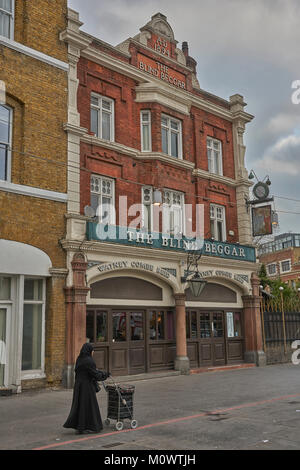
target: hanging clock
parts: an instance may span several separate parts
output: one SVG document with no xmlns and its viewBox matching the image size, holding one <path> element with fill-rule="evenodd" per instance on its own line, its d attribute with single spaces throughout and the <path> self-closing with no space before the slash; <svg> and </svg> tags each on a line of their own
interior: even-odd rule
<svg viewBox="0 0 300 470">
<path fill-rule="evenodd" d="M 256 198 L 259 199 L 265 199 L 268 197 L 269 193 L 269 185 L 263 182 L 258 182 L 253 188 L 253 192 Z"/>
</svg>

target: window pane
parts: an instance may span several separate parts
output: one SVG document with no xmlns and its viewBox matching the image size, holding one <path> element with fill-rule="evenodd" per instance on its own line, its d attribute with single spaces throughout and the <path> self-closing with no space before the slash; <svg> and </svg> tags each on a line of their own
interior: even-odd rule
<svg viewBox="0 0 300 470">
<path fill-rule="evenodd" d="M 92 96 L 91 97 L 91 104 L 95 106 L 99 106 L 99 101 L 98 97 Z"/>
<path fill-rule="evenodd" d="M 102 102 L 102 108 L 109 111 L 111 110 L 111 102 L 103 99 Z"/>
<path fill-rule="evenodd" d="M 7 178 L 7 158 L 8 154 L 7 150 L 7 146 L 3 145 L 0 144 L 0 179 L 2 180 L 6 180 Z"/>
<path fill-rule="evenodd" d="M 6 277 L 0 277 L 0 300 L 11 300 L 11 279 Z"/>
<path fill-rule="evenodd" d="M 168 154 L 168 133 L 166 129 L 162 128 L 162 152 Z"/>
<path fill-rule="evenodd" d="M 112 214 L 113 208 L 112 203 L 110 198 L 104 197 L 102 198 L 101 213 L 99 214 L 102 218 L 101 222 L 104 223 L 110 223 L 112 220 Z"/>
<path fill-rule="evenodd" d="M 1 8 L 9 12 L 12 12 L 12 0 L 0 0 L 0 8 Z"/>
<path fill-rule="evenodd" d="M 179 130 L 179 123 L 175 121 L 171 120 L 171 128 L 177 130 Z"/>
<path fill-rule="evenodd" d="M 156 332 L 156 312 L 150 312 L 150 335 L 149 339 L 152 340 L 153 340 L 157 339 Z"/>
<path fill-rule="evenodd" d="M 158 338 L 156 339 L 164 339 L 164 312 L 159 312 L 157 316 L 157 330 Z"/>
<path fill-rule="evenodd" d="M 147 122 L 147 124 L 150 120 L 150 116 L 148 112 L 142 112 L 142 122 Z"/>
<path fill-rule="evenodd" d="M 220 167 L 219 156 L 219 152 L 215 151 L 214 152 L 214 172 L 218 174 L 220 174 Z"/>
<path fill-rule="evenodd" d="M 192 338 L 196 338 L 197 336 L 197 313 L 195 312 L 191 312 L 191 336 Z"/>
<path fill-rule="evenodd" d="M 87 312 L 86 321 L 86 333 L 87 341 L 94 342 L 94 312 L 89 311 Z"/>
<path fill-rule="evenodd" d="M 112 338 L 113 336 L 113 341 L 119 342 L 124 341 L 126 341 L 126 312 L 114 312 L 112 316 L 113 326 L 113 333 Z"/>
<path fill-rule="evenodd" d="M 92 132 L 97 136 L 99 136 L 98 129 L 99 129 L 98 124 L 98 112 L 97 110 L 92 108 L 91 111 L 91 132 Z"/>
<path fill-rule="evenodd" d="M 9 132 L 10 114 L 10 110 L 5 107 L 0 105 L 0 142 L 5 143 L 9 143 Z"/>
<path fill-rule="evenodd" d="M 223 337 L 223 323 L 222 314 L 213 314 L 213 333 L 214 337 Z"/>
<path fill-rule="evenodd" d="M 163 117 L 161 117 L 161 124 L 164 126 L 168 126 L 168 122 L 167 118 Z"/>
<path fill-rule="evenodd" d="M 5 37 L 8 38 L 10 37 L 10 26 L 11 16 L 6 14 L 2 12 L 0 12 L 0 35 Z"/>
<path fill-rule="evenodd" d="M 150 151 L 150 129 L 148 124 L 142 126 L 142 149 L 145 151 Z"/>
<path fill-rule="evenodd" d="M 223 241 L 223 223 L 221 221 L 217 221 L 217 240 L 219 241 Z"/>
<path fill-rule="evenodd" d="M 143 313 L 138 312 L 138 313 L 135 312 L 130 314 L 130 335 L 131 341 L 142 340 L 144 339 L 143 326 Z"/>
<path fill-rule="evenodd" d="M 108 140 L 110 140 L 111 136 L 110 127 L 110 122 L 111 116 L 109 113 L 103 112 L 102 115 L 102 138 Z"/>
<path fill-rule="evenodd" d="M 174 339 L 175 337 L 175 325 L 174 312 L 172 311 L 168 311 L 167 314 L 167 339 Z"/>
<path fill-rule="evenodd" d="M 97 312 L 96 323 L 96 342 L 102 342 L 107 341 L 107 312 Z"/>
<path fill-rule="evenodd" d="M 40 278 L 40 280 L 29 279 L 25 279 L 24 286 L 24 300 L 30 300 L 41 301 L 43 298 L 43 282 Z"/>
<path fill-rule="evenodd" d="M 200 313 L 200 337 L 203 338 L 209 338 L 211 337 L 211 333 L 210 322 L 209 314 L 204 313 Z"/>
<path fill-rule="evenodd" d="M 241 323 L 241 314 L 239 313 L 234 313 L 234 335 L 235 337 L 242 336 Z"/>
<path fill-rule="evenodd" d="M 0 387 L 4 386 L 4 379 L 5 365 L 7 357 L 6 348 L 6 340 L 7 342 L 6 333 L 6 309 L 1 309 L 0 307 L 0 356 L 2 357 L 2 361 L 0 363 Z"/>
<path fill-rule="evenodd" d="M 22 370 L 33 370 L 41 368 L 41 357 L 42 335 L 42 304 L 24 304 L 23 331 L 22 358 Z"/>
<path fill-rule="evenodd" d="M 98 215 L 98 210 L 99 202 L 98 198 L 99 198 L 97 194 L 95 194 L 91 193 L 91 207 L 95 210 L 97 215 Z"/>
<path fill-rule="evenodd" d="M 175 157 L 177 157 L 179 156 L 178 143 L 178 138 L 179 140 L 178 134 L 176 134 L 172 132 L 171 135 L 171 155 Z"/>
</svg>

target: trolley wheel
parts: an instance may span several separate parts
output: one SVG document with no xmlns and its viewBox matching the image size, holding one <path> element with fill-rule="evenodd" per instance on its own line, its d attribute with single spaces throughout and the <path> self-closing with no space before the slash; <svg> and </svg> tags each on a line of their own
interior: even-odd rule
<svg viewBox="0 0 300 470">
<path fill-rule="evenodd" d="M 135 420 L 132 420 L 131 423 L 131 428 L 133 429 L 137 428 L 138 424 L 139 423 Z"/>
<path fill-rule="evenodd" d="M 118 421 L 115 426 L 117 431 L 121 431 L 123 428 L 123 422 L 119 421 Z"/>
<path fill-rule="evenodd" d="M 105 418 L 105 423 L 106 425 L 110 425 L 110 420 L 108 417 L 106 420 Z"/>
</svg>

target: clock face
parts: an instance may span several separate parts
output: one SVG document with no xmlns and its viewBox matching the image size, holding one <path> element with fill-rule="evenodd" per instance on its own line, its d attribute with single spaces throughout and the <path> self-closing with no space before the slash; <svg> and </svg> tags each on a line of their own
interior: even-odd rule
<svg viewBox="0 0 300 470">
<path fill-rule="evenodd" d="M 254 195 L 259 199 L 263 199 L 268 197 L 267 196 L 269 195 L 269 189 L 267 184 L 262 182 L 259 182 L 254 186 L 253 191 Z"/>
</svg>

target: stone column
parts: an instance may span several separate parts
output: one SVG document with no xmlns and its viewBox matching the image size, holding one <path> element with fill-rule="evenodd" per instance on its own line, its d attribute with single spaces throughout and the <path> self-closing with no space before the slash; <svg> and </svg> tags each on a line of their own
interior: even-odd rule
<svg viewBox="0 0 300 470">
<path fill-rule="evenodd" d="M 259 289 L 259 279 L 257 275 L 253 273 L 251 278 L 252 288 L 252 295 L 243 296 L 244 310 L 245 347 L 245 361 L 254 363 L 258 366 L 262 366 L 266 365 L 266 358 L 265 353 L 263 350 L 263 343 L 261 319 Z"/>
<path fill-rule="evenodd" d="M 73 286 L 65 288 L 66 300 L 67 307 L 66 312 L 67 321 L 66 328 L 66 367 L 64 381 L 66 388 L 72 388 L 74 383 L 74 366 L 78 355 L 82 346 L 86 341 L 86 299 L 89 289 L 86 285 L 85 275 L 87 267 L 87 263 L 81 253 L 75 254 L 71 264 L 73 272 Z"/>
<path fill-rule="evenodd" d="M 174 364 L 174 369 L 179 371 L 183 374 L 189 374 L 190 368 L 190 364 L 187 355 L 186 327 L 185 296 L 185 294 L 175 294 L 176 316 L 176 358 Z"/>
</svg>

